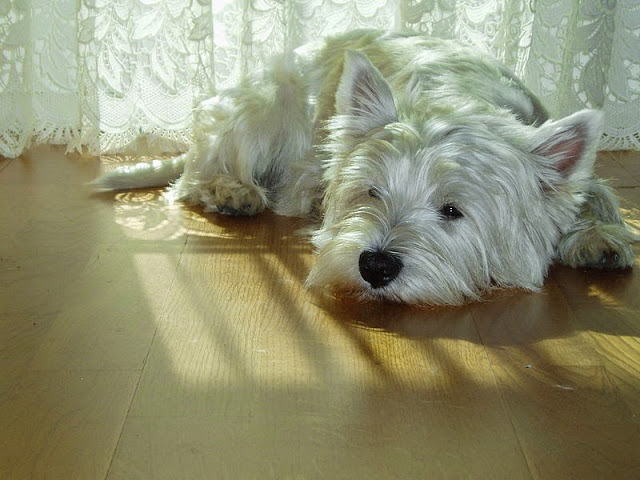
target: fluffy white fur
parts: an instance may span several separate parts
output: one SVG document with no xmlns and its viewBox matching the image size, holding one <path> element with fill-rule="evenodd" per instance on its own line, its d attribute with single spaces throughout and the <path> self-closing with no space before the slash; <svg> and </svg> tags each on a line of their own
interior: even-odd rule
<svg viewBox="0 0 640 480">
<path fill-rule="evenodd" d="M 607 185 L 592 174 L 603 116 L 597 111 L 586 110 L 552 122 L 538 100 L 507 68 L 493 59 L 451 43 L 411 34 L 358 31 L 326 40 L 321 47 L 280 57 L 264 75 L 202 103 L 197 110 L 191 151 L 170 161 L 123 167 L 96 179 L 95 185 L 106 190 L 161 185 L 178 179 L 167 192 L 173 199 L 201 205 L 207 210 L 234 215 L 253 215 L 268 207 L 283 215 L 317 216 L 321 223 L 311 238 L 317 249 L 317 261 L 306 282 L 364 296 L 420 304 L 460 304 L 495 288 L 514 287 L 535 290 L 541 286 L 551 263 L 556 259 L 572 267 L 627 268 L 634 262 L 630 235 L 621 219 L 615 197 Z"/>
</svg>

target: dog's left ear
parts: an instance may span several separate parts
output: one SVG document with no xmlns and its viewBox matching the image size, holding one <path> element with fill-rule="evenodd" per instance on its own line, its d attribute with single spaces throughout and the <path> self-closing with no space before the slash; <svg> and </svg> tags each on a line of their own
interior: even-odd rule
<svg viewBox="0 0 640 480">
<path fill-rule="evenodd" d="M 357 134 L 363 134 L 375 128 L 397 121 L 397 111 L 389 85 L 380 72 L 364 54 L 354 51 L 346 51 L 342 76 L 336 94 L 336 113 L 347 116 L 347 126 Z"/>
<path fill-rule="evenodd" d="M 546 166 L 551 167 L 554 172 L 555 181 L 550 183 L 561 183 L 568 180 L 582 180 L 590 177 L 593 173 L 594 164 L 598 145 L 602 130 L 603 117 L 601 112 L 593 110 L 583 110 L 557 121 L 548 122 L 538 128 L 532 139 L 530 146 L 531 152 L 542 157 L 545 161 Z"/>
</svg>

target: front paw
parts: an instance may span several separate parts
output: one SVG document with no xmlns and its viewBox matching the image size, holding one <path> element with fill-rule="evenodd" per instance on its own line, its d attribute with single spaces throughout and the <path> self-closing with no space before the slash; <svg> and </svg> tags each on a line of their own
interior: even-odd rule
<svg viewBox="0 0 640 480">
<path fill-rule="evenodd" d="M 634 254 L 630 243 L 636 240 L 633 234 L 628 231 L 624 225 L 618 224 L 604 224 L 572 232 L 562 238 L 558 247 L 558 256 L 562 263 L 573 268 L 590 268 L 606 270 L 630 268 L 634 262 Z"/>
<path fill-rule="evenodd" d="M 581 266 L 588 268 L 593 268 L 607 270 L 614 269 L 629 268 L 633 262 L 629 263 L 624 261 L 625 256 L 621 254 L 619 250 L 603 250 L 597 259 L 592 258 Z"/>
</svg>

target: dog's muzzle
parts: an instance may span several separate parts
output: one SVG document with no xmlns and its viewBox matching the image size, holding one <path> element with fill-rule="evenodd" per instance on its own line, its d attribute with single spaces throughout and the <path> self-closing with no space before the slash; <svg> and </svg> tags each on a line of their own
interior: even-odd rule
<svg viewBox="0 0 640 480">
<path fill-rule="evenodd" d="M 392 253 L 381 251 L 364 251 L 360 254 L 359 261 L 359 270 L 362 278 L 370 284 L 374 288 L 380 288 L 386 286 L 397 277 L 403 266 L 402 262 L 398 256 Z"/>
</svg>

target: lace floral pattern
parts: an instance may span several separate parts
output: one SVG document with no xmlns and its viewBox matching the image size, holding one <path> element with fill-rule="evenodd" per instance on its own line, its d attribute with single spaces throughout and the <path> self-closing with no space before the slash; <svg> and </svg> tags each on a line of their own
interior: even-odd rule
<svg viewBox="0 0 640 480">
<path fill-rule="evenodd" d="M 91 153 L 143 152 L 148 153 L 183 151 L 189 143 L 193 104 L 203 98 L 232 85 L 261 66 L 268 56 L 329 34 L 362 27 L 410 29 L 441 37 L 454 38 L 491 52 L 513 68 L 557 118 L 583 108 L 599 108 L 605 111 L 605 133 L 600 146 L 604 149 L 640 149 L 640 4 L 635 0 L 488 0 L 81 0 L 0 0 L 0 112 L 0 156 L 16 156 L 33 143 L 68 144 L 70 149 L 86 149 Z"/>
</svg>

